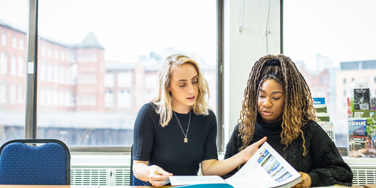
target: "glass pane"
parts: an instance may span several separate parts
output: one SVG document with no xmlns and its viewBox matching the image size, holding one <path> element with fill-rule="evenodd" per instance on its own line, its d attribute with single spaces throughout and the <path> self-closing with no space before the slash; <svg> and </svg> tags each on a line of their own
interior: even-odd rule
<svg viewBox="0 0 376 188">
<path fill-rule="evenodd" d="M 313 97 L 325 97 L 326 102 L 330 119 L 334 126 L 336 146 L 347 147 L 349 138 L 348 119 L 348 105 L 347 98 L 354 98 L 353 83 L 360 87 L 368 88 L 369 92 L 367 104 L 367 109 L 372 109 L 374 105 L 376 77 L 376 25 L 373 24 L 376 17 L 376 12 L 373 10 L 376 5 L 376 1 L 356 0 L 343 1 L 331 0 L 302 1 L 298 0 L 284 1 L 284 34 L 283 38 L 284 42 L 284 54 L 291 57 L 303 74 L 309 84 Z M 365 133 L 376 138 L 375 130 Z"/>
<path fill-rule="evenodd" d="M 12 1 L 4 0 L 0 0 L 0 145 L 9 140 L 14 139 L 24 138 L 25 113 L 26 99 L 26 72 L 27 50 L 27 42 L 28 2 L 25 0 L 16 0 Z"/>
<path fill-rule="evenodd" d="M 211 95 L 210 104 L 216 112 L 216 0 L 205 1 L 197 0 L 161 0 L 157 1 L 149 0 L 112 0 L 108 1 L 100 0 L 39 0 L 39 9 L 38 82 L 38 138 L 55 138 L 63 140 L 70 146 L 130 146 L 133 141 L 133 128 L 136 115 L 141 106 L 152 99 L 157 85 L 159 67 L 166 57 L 174 53 L 180 53 L 190 56 L 197 61 L 205 71 L 205 76 L 210 85 Z"/>
</svg>

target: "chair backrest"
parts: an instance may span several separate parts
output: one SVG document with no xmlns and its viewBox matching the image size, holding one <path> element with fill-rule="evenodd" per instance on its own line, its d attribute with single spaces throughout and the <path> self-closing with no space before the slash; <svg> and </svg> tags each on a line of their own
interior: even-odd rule
<svg viewBox="0 0 376 188">
<path fill-rule="evenodd" d="M 131 162 L 130 160 L 131 165 L 130 169 L 131 175 L 130 182 L 130 186 L 148 186 L 152 185 L 148 182 L 143 181 L 136 178 L 133 173 L 133 144 L 131 147 Z"/>
<path fill-rule="evenodd" d="M 41 185 L 70 185 L 70 162 L 71 158 L 69 149 L 64 142 L 54 139 L 18 139 L 9 141 L 2 145 L 0 149 L 0 184 L 18 184 Z M 40 144 L 43 143 L 43 145 L 38 146 L 26 145 L 29 144 Z"/>
</svg>

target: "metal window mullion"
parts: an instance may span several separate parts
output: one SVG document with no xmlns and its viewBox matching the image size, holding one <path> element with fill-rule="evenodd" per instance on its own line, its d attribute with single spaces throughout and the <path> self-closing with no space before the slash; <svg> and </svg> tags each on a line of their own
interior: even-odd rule
<svg viewBox="0 0 376 188">
<path fill-rule="evenodd" d="M 223 76 L 224 78 L 223 69 L 223 36 L 223 29 L 224 15 L 224 11 L 223 7 L 224 5 L 224 1 L 222 0 L 217 0 L 217 89 L 217 121 L 218 131 L 217 142 L 218 152 L 224 152 L 224 121 L 223 100 Z"/>
<path fill-rule="evenodd" d="M 38 23 L 37 25 L 38 15 L 38 0 L 29 0 L 28 35 L 27 33 L 28 41 L 28 55 L 26 64 L 27 70 L 27 83 L 26 98 L 25 133 L 25 138 L 30 139 L 35 139 L 37 136 L 36 115 L 37 93 L 37 44 L 38 34 L 37 29 Z"/>
</svg>

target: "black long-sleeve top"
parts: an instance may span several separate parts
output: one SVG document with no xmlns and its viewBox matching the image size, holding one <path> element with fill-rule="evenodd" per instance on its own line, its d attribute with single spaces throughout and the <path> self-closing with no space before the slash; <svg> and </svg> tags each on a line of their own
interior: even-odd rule
<svg viewBox="0 0 376 188">
<path fill-rule="evenodd" d="M 305 126 L 301 128 L 304 134 L 306 151 L 307 149 L 307 154 L 303 157 L 304 148 L 302 147 L 303 141 L 302 137 L 300 136 L 296 139 L 285 149 L 286 145 L 281 144 L 282 121 L 271 124 L 263 122 L 261 118 L 258 118 L 254 135 L 252 140 L 249 145 L 250 145 L 266 136 L 269 144 L 294 167 L 297 171 L 307 173 L 311 178 L 312 182 L 312 186 L 325 186 L 337 184 L 351 186 L 353 175 L 349 166 L 344 162 L 337 149 L 334 143 L 317 123 L 311 120 L 307 122 Z M 242 143 L 241 137 L 239 137 L 239 124 L 234 129 L 234 131 L 226 148 L 225 159 L 226 159 L 238 153 Z M 235 170 L 224 176 L 224 178 L 228 178 L 238 171 L 238 167 Z"/>
</svg>

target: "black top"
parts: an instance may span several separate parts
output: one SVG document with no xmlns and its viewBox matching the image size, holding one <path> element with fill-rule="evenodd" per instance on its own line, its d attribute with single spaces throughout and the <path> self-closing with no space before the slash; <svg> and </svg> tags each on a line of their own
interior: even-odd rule
<svg viewBox="0 0 376 188">
<path fill-rule="evenodd" d="M 351 186 L 353 175 L 349 166 L 344 162 L 337 149 L 334 143 L 320 126 L 316 122 L 309 120 L 305 126 L 301 128 L 304 134 L 305 142 L 307 153 L 304 157 L 303 154 L 304 150 L 302 146 L 303 140 L 301 136 L 296 139 L 285 149 L 285 145 L 281 143 L 281 135 L 282 129 L 281 125 L 282 121 L 276 123 L 270 124 L 263 122 L 261 118 L 257 118 L 256 129 L 250 145 L 266 136 L 269 144 L 282 156 L 298 171 L 307 173 L 311 178 L 312 182 L 312 186 L 325 186 L 337 184 Z M 240 148 L 242 145 L 242 141 L 239 135 L 238 124 L 234 129 L 234 131 L 226 148 L 225 159 L 230 157 L 238 153 Z M 238 171 L 238 167 L 233 171 L 223 177 L 228 178 Z"/>
<path fill-rule="evenodd" d="M 146 103 L 139 111 L 135 123 L 134 130 L 133 159 L 141 161 L 149 161 L 149 165 L 156 165 L 175 175 L 197 175 L 199 169 L 199 165 L 203 160 L 216 159 L 218 158 L 216 144 L 217 124 L 215 114 L 210 110 L 208 116 L 200 115 L 196 115 L 192 110 L 190 113 L 191 117 L 189 131 L 187 136 L 188 140 L 188 143 L 184 143 L 184 135 L 174 114 L 168 125 L 162 127 L 159 122 L 160 117 L 155 110 L 156 106 L 152 103 Z M 189 114 L 182 114 L 176 113 L 177 116 L 185 133 L 186 133 L 189 119 Z"/>
</svg>

